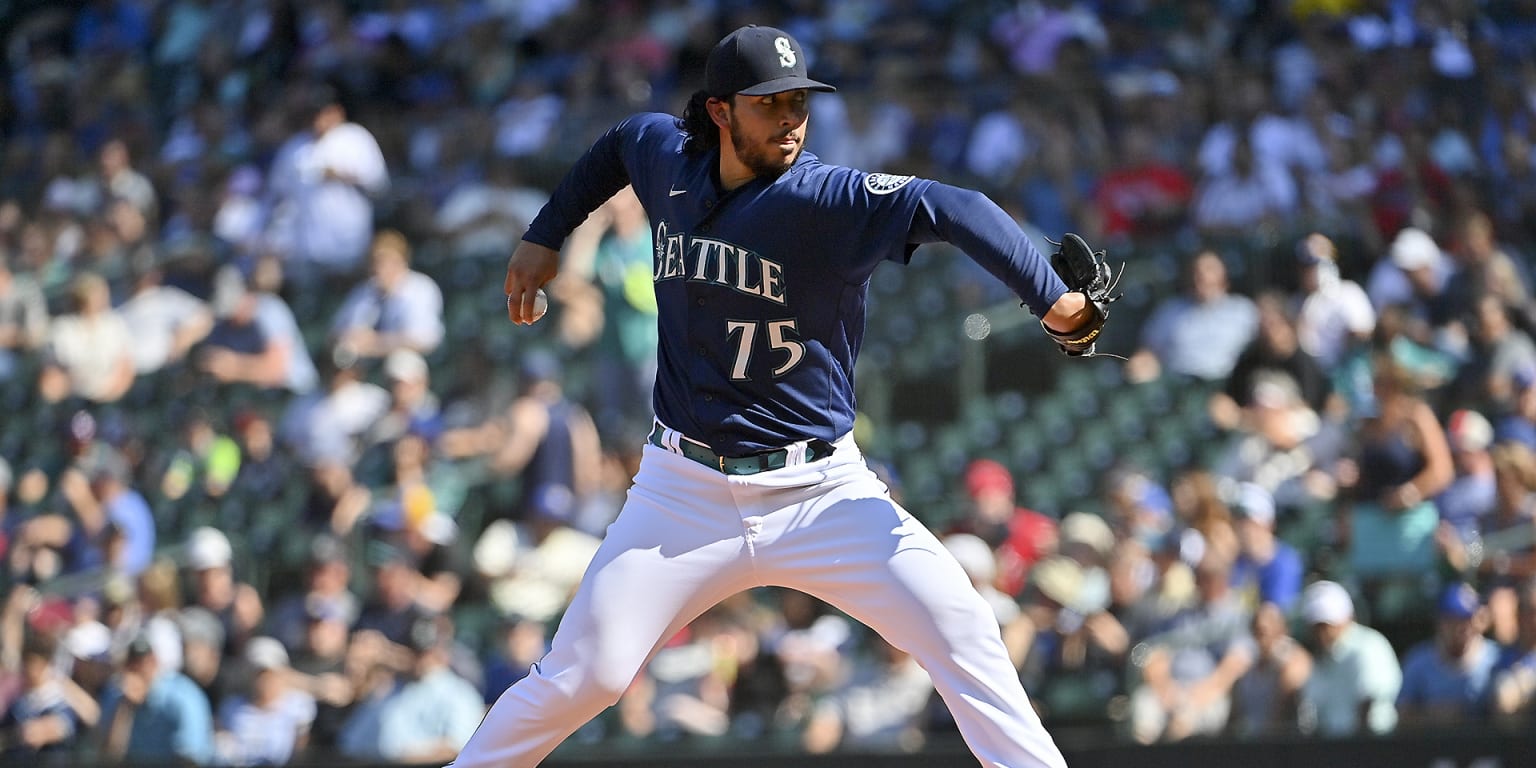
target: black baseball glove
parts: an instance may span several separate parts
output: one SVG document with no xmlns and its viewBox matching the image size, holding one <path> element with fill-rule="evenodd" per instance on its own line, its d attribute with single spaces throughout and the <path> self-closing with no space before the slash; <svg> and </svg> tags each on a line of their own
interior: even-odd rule
<svg viewBox="0 0 1536 768">
<path fill-rule="evenodd" d="M 1108 305 L 1120 297 L 1112 293 L 1119 279 L 1105 260 L 1106 255 L 1104 250 L 1095 251 L 1078 235 L 1066 232 L 1061 243 L 1049 241 L 1058 248 L 1050 258 L 1051 266 L 1070 290 L 1084 293 L 1092 314 L 1089 320 L 1074 330 L 1062 333 L 1041 324 L 1065 355 L 1075 357 L 1087 357 L 1096 355 L 1095 343 L 1108 318 Z"/>
</svg>

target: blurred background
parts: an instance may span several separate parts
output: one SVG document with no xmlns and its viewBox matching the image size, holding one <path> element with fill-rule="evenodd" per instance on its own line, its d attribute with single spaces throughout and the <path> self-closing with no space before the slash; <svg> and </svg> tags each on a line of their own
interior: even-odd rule
<svg viewBox="0 0 1536 768">
<path fill-rule="evenodd" d="M 629 484 L 649 422 L 655 339 L 650 227 L 632 195 L 616 196 L 570 239 L 549 318 L 523 329 L 503 319 L 504 261 L 568 165 L 602 132 L 633 111 L 680 112 L 715 40 L 746 22 L 779 25 L 805 44 L 812 74 L 841 88 L 814 98 L 809 148 L 827 161 L 983 189 L 1036 240 L 1075 230 L 1126 267 L 1101 350 L 1126 357 L 1064 361 L 1015 298 L 958 251 L 933 245 L 874 274 L 859 382 L 858 440 L 898 497 L 948 544 L 992 605 L 1022 681 L 1074 765 L 1515 765 L 1536 762 L 1536 307 L 1530 295 L 1536 214 L 1536 3 L 1529 0 L 835 0 L 615 2 L 564 0 L 9 0 L 0 12 L 0 763 L 17 766 L 443 764 L 472 733 L 487 705 L 537 660 Z M 727 601 L 671 640 L 619 704 L 575 735 L 555 758 L 603 765 L 972 765 L 923 670 L 861 626 L 803 594 L 765 589 Z"/>
</svg>

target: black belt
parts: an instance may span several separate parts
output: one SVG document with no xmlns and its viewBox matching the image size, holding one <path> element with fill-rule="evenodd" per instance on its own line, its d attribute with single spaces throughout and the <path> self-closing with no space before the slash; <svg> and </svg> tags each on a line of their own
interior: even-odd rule
<svg viewBox="0 0 1536 768">
<path fill-rule="evenodd" d="M 717 455 L 710 447 L 680 435 L 677 452 L 686 458 L 727 475 L 750 475 L 786 467 L 790 450 L 784 448 L 766 451 L 741 457 L 729 457 Z M 824 440 L 815 439 L 808 442 L 804 459 L 808 463 L 831 456 L 836 447 Z M 649 443 L 661 448 L 671 450 L 664 442 L 665 427 L 657 423 L 649 437 Z"/>
</svg>

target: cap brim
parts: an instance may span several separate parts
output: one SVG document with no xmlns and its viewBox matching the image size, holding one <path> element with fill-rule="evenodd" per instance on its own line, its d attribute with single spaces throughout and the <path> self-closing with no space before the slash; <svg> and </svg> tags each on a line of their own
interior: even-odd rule
<svg viewBox="0 0 1536 768">
<path fill-rule="evenodd" d="M 834 86 L 800 76 L 790 76 L 766 81 L 737 92 L 742 95 L 753 96 L 761 96 L 801 89 L 807 89 L 820 92 L 833 92 L 837 90 Z"/>
</svg>

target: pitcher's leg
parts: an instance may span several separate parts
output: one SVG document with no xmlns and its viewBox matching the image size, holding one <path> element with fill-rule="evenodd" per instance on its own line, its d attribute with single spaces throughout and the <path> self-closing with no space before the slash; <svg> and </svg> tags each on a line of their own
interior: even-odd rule
<svg viewBox="0 0 1536 768">
<path fill-rule="evenodd" d="M 748 585 L 739 518 L 726 510 L 732 504 L 722 484 L 720 498 L 712 498 L 706 487 L 691 487 L 692 506 L 679 505 L 666 488 L 660 493 L 644 490 L 638 482 L 587 572 L 552 641 L 550 652 L 533 667 L 531 673 L 502 694 L 452 765 L 456 768 L 532 768 L 582 725 L 618 700 L 658 646 L 709 607 Z"/>
<path fill-rule="evenodd" d="M 839 493 L 760 553 L 766 555 L 780 584 L 812 593 L 871 627 L 895 646 L 911 653 L 929 673 L 972 752 L 988 768 L 1064 768 L 1066 762 L 1032 708 L 1008 656 L 991 609 L 971 585 L 960 566 L 929 530 L 883 494 Z"/>
</svg>

